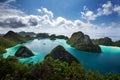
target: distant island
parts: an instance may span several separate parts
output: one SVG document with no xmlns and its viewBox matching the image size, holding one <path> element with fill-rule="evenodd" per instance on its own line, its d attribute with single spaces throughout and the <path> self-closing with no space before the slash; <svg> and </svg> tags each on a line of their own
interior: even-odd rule
<svg viewBox="0 0 120 80">
<path fill-rule="evenodd" d="M 91 38 L 87 35 L 84 35 L 84 33 L 80 32 L 81 31 L 73 33 L 71 37 L 71 38 L 66 37 L 68 36 L 60 35 L 56 35 L 54 34 L 50 35 L 47 33 L 40 33 L 36 34 L 32 32 L 21 32 L 17 33 L 12 31 L 8 31 L 7 33 L 1 36 L 0 37 L 0 54 L 4 53 L 5 51 L 6 53 L 5 49 L 16 45 L 17 44 L 25 42 L 31 39 L 41 39 L 48 38 L 52 40 L 55 40 L 56 38 L 60 39 L 64 39 L 67 40 L 67 43 L 79 50 L 89 52 L 95 52 L 100 53 L 101 51 L 99 46 L 98 45 L 113 46 L 115 46 L 120 47 L 120 40 L 113 42 L 111 38 L 107 37 L 98 39 L 89 39 Z"/>
</svg>

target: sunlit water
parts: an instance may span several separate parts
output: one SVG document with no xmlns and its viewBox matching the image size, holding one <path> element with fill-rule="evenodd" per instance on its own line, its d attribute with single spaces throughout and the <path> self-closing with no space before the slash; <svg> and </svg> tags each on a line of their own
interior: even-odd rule
<svg viewBox="0 0 120 80">
<path fill-rule="evenodd" d="M 7 58 L 9 55 L 14 56 L 15 53 L 20 46 L 25 46 L 32 50 L 32 51 L 35 55 L 35 56 L 27 58 L 19 58 L 20 62 L 27 63 L 34 62 L 32 63 L 37 63 L 43 61 L 45 56 L 50 53 L 50 51 L 58 45 L 61 45 L 69 52 L 75 57 L 76 57 L 83 66 L 85 69 L 89 69 L 94 70 L 92 71 L 98 70 L 102 73 L 107 72 L 120 73 L 120 48 L 118 47 L 114 47 L 110 46 L 112 47 L 104 46 L 100 45 L 101 49 L 102 49 L 102 53 L 90 53 L 77 50 L 66 43 L 66 40 L 62 39 L 57 39 L 53 41 L 49 39 L 39 39 L 41 40 L 35 39 L 36 40 L 28 41 L 28 42 L 23 44 L 19 44 L 13 47 L 6 49 L 8 51 L 2 55 L 4 56 L 2 57 Z"/>
</svg>

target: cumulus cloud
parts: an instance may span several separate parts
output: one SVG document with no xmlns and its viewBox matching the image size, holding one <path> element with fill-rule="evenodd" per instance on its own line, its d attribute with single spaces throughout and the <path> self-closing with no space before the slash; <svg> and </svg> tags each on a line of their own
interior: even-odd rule
<svg viewBox="0 0 120 80">
<path fill-rule="evenodd" d="M 96 19 L 96 15 L 94 14 L 95 13 L 89 10 L 85 12 L 81 12 L 82 18 L 88 20 L 86 21 L 95 20 Z"/>
<path fill-rule="evenodd" d="M 47 8 L 41 8 L 36 10 L 41 14 L 39 15 L 28 15 L 12 6 L 11 7 L 8 3 L 2 4 L 4 3 L 0 3 L 1 4 L 0 7 L 0 32 L 7 32 L 9 30 L 17 31 L 17 32 L 21 31 L 36 32 L 44 32 L 53 34 L 57 34 L 57 35 L 61 34 L 69 36 L 73 33 L 77 31 L 81 31 L 85 33 L 86 34 L 90 35 L 91 38 L 96 38 L 110 36 L 110 37 L 114 35 L 115 34 L 117 34 L 116 36 L 120 36 L 120 35 L 116 33 L 118 33 L 120 30 L 120 28 L 118 27 L 114 28 L 114 27 L 119 25 L 118 23 L 114 23 L 114 22 L 106 27 L 102 27 L 107 25 L 100 24 L 103 26 L 95 25 L 89 22 L 89 23 L 84 22 L 78 19 L 74 20 L 69 20 L 65 18 L 60 16 L 55 18 L 53 12 L 48 10 Z M 103 7 L 98 9 L 96 15 L 94 12 L 90 10 L 85 6 L 84 5 L 84 10 L 87 12 L 80 13 L 84 16 L 82 17 L 89 20 L 94 20 L 98 17 L 97 16 L 105 15 L 105 13 L 103 14 L 104 11 L 103 8 L 106 7 L 106 9 L 111 6 L 104 5 Z M 117 5 L 113 10 L 117 12 L 119 11 L 119 7 Z M 110 5 L 110 2 L 106 3 Z M 14 0 L 10 0 L 8 1 L 12 1 Z"/>
<path fill-rule="evenodd" d="M 108 2 L 102 5 L 100 9 L 99 7 L 96 11 L 96 13 L 88 9 L 87 6 L 84 6 L 83 8 L 84 12 L 81 12 L 81 14 L 82 18 L 88 20 L 86 21 L 96 20 L 97 17 L 103 16 L 107 16 L 113 13 L 113 12 L 117 12 L 120 16 L 120 6 L 118 5 L 114 5 L 110 2 L 112 1 L 108 1 Z"/>
<path fill-rule="evenodd" d="M 104 15 L 108 15 L 112 13 L 112 6 L 113 8 L 111 1 L 106 2 L 108 3 L 102 5 L 103 9 L 103 13 Z"/>
<path fill-rule="evenodd" d="M 39 12 L 43 14 L 47 14 L 49 17 L 53 18 L 53 14 L 52 11 L 47 10 L 47 8 L 40 8 L 42 9 L 37 9 L 38 11 Z"/>
<path fill-rule="evenodd" d="M 115 5 L 115 6 L 113 10 L 119 14 L 120 16 L 120 6 L 119 5 Z"/>
</svg>

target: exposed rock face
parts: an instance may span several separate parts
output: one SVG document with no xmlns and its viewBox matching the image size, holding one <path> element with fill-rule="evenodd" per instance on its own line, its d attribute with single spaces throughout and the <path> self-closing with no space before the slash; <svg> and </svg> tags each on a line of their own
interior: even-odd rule
<svg viewBox="0 0 120 80">
<path fill-rule="evenodd" d="M 89 36 L 88 35 L 84 35 L 83 33 L 79 31 L 80 32 L 77 32 L 73 33 L 70 39 L 68 39 L 67 43 L 71 45 L 71 46 L 76 48 L 77 49 L 82 51 L 93 52 L 99 52 L 100 54 L 101 50 L 100 47 L 98 45 L 94 45 L 91 40 Z"/>
<path fill-rule="evenodd" d="M 31 51 L 27 48 L 23 46 L 21 46 L 17 51 L 15 54 L 15 56 L 20 57 L 28 57 L 33 56 L 35 55 L 31 52 L 33 51 Z"/>
<path fill-rule="evenodd" d="M 51 51 L 49 55 L 46 56 L 50 56 L 54 59 L 59 59 L 61 61 L 65 61 L 69 63 L 69 64 L 73 62 L 71 61 L 74 61 L 78 63 L 78 60 L 75 58 L 68 52 L 63 48 L 65 47 L 63 47 L 60 45 L 58 46 Z"/>
</svg>

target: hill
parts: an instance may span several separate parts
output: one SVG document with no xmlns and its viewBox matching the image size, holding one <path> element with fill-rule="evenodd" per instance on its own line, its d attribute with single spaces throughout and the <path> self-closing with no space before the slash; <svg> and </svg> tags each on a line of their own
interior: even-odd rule
<svg viewBox="0 0 120 80">
<path fill-rule="evenodd" d="M 112 46 L 113 42 L 111 38 L 107 37 L 104 37 L 106 38 L 94 39 L 92 41 L 93 43 L 99 45 Z"/>
<path fill-rule="evenodd" d="M 34 56 L 34 55 L 31 50 L 30 50 L 26 47 L 24 46 L 22 46 L 16 51 L 15 56 L 20 57 L 27 57 Z"/>
<path fill-rule="evenodd" d="M 88 35 L 84 35 L 84 33 L 83 33 L 79 31 L 80 32 L 76 32 L 72 34 L 71 38 L 67 40 L 67 43 L 71 45 L 73 47 L 74 47 L 79 50 L 89 52 L 96 52 L 100 53 L 101 51 L 100 47 L 98 45 L 94 45 L 91 40 L 89 36 Z"/>
<path fill-rule="evenodd" d="M 73 62 L 74 61 L 78 63 L 80 62 L 75 58 L 67 51 L 65 50 L 63 46 L 59 45 L 53 49 L 50 53 L 51 54 L 46 55 L 49 56 L 55 60 L 55 59 L 59 59 L 60 61 L 64 62 L 64 61 L 69 63 L 69 64 Z"/>
<path fill-rule="evenodd" d="M 32 38 L 28 37 L 23 37 L 16 33 L 12 31 L 8 31 L 10 32 L 7 32 L 4 36 L 0 37 L 0 54 L 1 54 L 7 51 L 5 49 L 13 46 L 17 44 L 25 42 L 30 39 Z"/>
<path fill-rule="evenodd" d="M 16 42 L 17 43 L 21 43 L 26 41 L 28 39 L 24 37 L 23 37 L 16 33 L 12 31 L 10 31 L 6 33 L 3 37 L 12 41 Z"/>
</svg>

